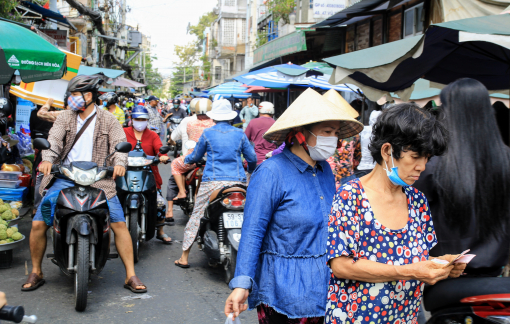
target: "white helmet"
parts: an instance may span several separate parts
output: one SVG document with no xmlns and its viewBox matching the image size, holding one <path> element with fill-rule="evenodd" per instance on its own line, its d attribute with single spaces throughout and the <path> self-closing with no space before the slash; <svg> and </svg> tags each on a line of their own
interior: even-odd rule
<svg viewBox="0 0 510 324">
<path fill-rule="evenodd" d="M 201 98 L 203 99 L 199 99 L 195 104 L 195 106 L 196 114 L 201 115 L 201 114 L 205 114 L 212 109 L 212 101 L 206 98 Z"/>
<path fill-rule="evenodd" d="M 264 101 L 259 104 L 259 114 L 267 114 L 274 115 L 274 105 L 270 102 L 268 102 Z"/>
</svg>

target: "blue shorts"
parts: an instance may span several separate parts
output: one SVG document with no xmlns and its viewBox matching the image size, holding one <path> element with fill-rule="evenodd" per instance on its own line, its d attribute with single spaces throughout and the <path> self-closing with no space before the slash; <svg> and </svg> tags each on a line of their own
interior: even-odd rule
<svg viewBox="0 0 510 324">
<path fill-rule="evenodd" d="M 110 215 L 110 222 L 113 223 L 122 222 L 126 222 L 124 214 L 123 209 L 117 196 L 115 196 L 108 200 L 109 211 Z M 76 186 L 74 182 L 65 179 L 57 178 L 52 186 L 49 188 L 44 200 L 50 193 L 64 189 Z M 44 221 L 41 210 L 42 202 L 38 207 L 37 211 L 32 221 Z"/>
</svg>

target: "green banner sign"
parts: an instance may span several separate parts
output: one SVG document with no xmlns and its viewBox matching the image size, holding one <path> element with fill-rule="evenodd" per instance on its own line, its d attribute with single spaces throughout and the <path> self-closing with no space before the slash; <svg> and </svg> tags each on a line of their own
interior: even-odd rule
<svg viewBox="0 0 510 324">
<path fill-rule="evenodd" d="M 254 64 L 264 61 L 276 58 L 290 54 L 298 52 L 307 50 L 305 32 L 303 31 L 296 31 L 296 32 L 283 36 L 284 37 L 279 37 L 264 45 L 254 51 Z"/>
</svg>

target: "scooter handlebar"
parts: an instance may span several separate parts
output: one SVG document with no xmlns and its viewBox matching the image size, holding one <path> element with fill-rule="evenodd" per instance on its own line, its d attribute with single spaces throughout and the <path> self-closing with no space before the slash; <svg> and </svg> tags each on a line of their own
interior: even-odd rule
<svg viewBox="0 0 510 324">
<path fill-rule="evenodd" d="M 4 305 L 0 310 L 0 320 L 11 321 L 9 322 L 19 323 L 23 321 L 24 314 L 25 314 L 23 306 L 14 306 Z"/>
</svg>

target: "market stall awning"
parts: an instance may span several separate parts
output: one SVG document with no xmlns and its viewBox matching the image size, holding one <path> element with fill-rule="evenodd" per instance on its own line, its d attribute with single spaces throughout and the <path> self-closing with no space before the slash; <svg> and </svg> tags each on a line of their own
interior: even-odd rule
<svg viewBox="0 0 510 324">
<path fill-rule="evenodd" d="M 121 86 L 125 87 L 132 88 L 146 87 L 146 85 L 138 82 L 121 77 L 118 77 L 112 84 L 112 85 L 117 86 Z"/>
<path fill-rule="evenodd" d="M 75 26 L 67 20 L 67 18 L 59 13 L 45 8 L 36 4 L 36 3 L 26 1 L 22 1 L 21 6 L 26 8 L 39 14 L 43 17 L 65 25 L 69 26 L 75 30 L 76 30 Z"/>
<path fill-rule="evenodd" d="M 221 94 L 224 98 L 228 99 L 229 97 L 243 99 L 252 97 L 252 94 L 245 93 L 247 86 L 245 86 L 241 83 L 237 82 L 228 82 L 211 89 L 209 89 L 208 94 L 212 95 Z"/>
<path fill-rule="evenodd" d="M 384 95 L 390 92 L 394 92 L 404 100 L 408 100 L 413 90 L 413 83 L 421 77 L 435 83 L 439 88 L 460 78 L 465 77 L 476 79 L 485 85 L 489 91 L 507 94 L 510 83 L 510 75 L 508 71 L 510 67 L 510 15 L 505 14 L 466 19 L 431 25 L 423 35 L 405 39 L 350 53 L 324 59 L 328 63 L 337 67 L 329 82 L 333 84 L 346 83 L 354 84 L 360 87 L 369 99 L 376 101 Z"/>
<path fill-rule="evenodd" d="M 281 37 L 276 38 L 273 40 L 254 50 L 254 63 L 258 63 L 274 59 L 278 59 L 283 56 L 290 54 L 307 50 L 306 39 L 304 31 L 297 31 Z"/>
<path fill-rule="evenodd" d="M 16 24 L 0 20 L 0 84 L 4 84 L 10 81 L 16 70 L 20 71 L 21 79 L 26 82 L 54 79 L 60 79 L 64 74 L 66 67 L 66 54 L 50 43 L 32 31 Z"/>
<path fill-rule="evenodd" d="M 84 66 L 83 65 L 79 67 L 78 75 L 92 75 L 100 73 L 102 73 L 109 78 L 115 79 L 125 73 L 125 72 L 126 71 L 120 70 L 109 69 L 103 68 Z M 131 84 L 130 86 L 127 87 L 131 87 Z"/>
</svg>

